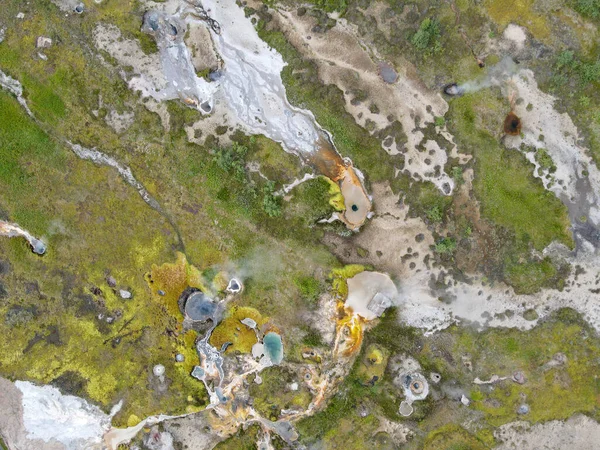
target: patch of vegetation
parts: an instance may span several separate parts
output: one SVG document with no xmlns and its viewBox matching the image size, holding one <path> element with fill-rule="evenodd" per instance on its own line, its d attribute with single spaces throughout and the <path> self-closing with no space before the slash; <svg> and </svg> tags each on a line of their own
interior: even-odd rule
<svg viewBox="0 0 600 450">
<path fill-rule="evenodd" d="M 251 383 L 249 391 L 254 401 L 254 408 L 264 417 L 270 420 L 275 421 L 279 419 L 281 414 L 282 409 L 291 410 L 289 409 L 305 410 L 313 399 L 308 388 L 297 371 L 293 371 L 288 368 L 274 366 L 264 370 L 259 374 L 262 379 L 262 384 Z M 297 383 L 297 390 L 292 390 L 292 383 Z"/>
<path fill-rule="evenodd" d="M 294 278 L 294 283 L 297 287 L 301 295 L 308 304 L 314 307 L 316 307 L 320 295 L 323 289 L 321 284 L 318 280 L 311 276 L 298 276 Z"/>
<path fill-rule="evenodd" d="M 224 171 L 230 173 L 239 181 L 246 181 L 246 156 L 248 152 L 248 148 L 247 147 L 236 142 L 233 142 L 231 146 L 225 147 L 219 147 L 214 150 L 215 155 L 214 160 L 217 166 Z"/>
<path fill-rule="evenodd" d="M 435 251 L 440 254 L 452 254 L 456 250 L 457 244 L 456 239 L 451 237 L 445 237 L 436 243 L 435 247 Z"/>
<path fill-rule="evenodd" d="M 275 195 L 275 182 L 269 180 L 263 187 L 263 208 L 267 215 L 272 218 L 281 216 L 282 212 L 281 197 Z"/>
<path fill-rule="evenodd" d="M 440 38 L 441 37 L 440 24 L 436 18 L 426 18 L 421 23 L 418 30 L 411 39 L 411 43 L 415 46 L 415 48 L 424 53 L 430 55 L 439 53 L 442 49 Z"/>
<path fill-rule="evenodd" d="M 476 113 L 489 98 L 489 93 L 481 92 L 453 100 L 448 114 L 451 129 L 459 141 L 464 151 L 471 151 L 475 158 L 475 170 L 474 191 L 481 204 L 482 214 L 495 223 L 508 228 L 513 231 L 518 238 L 530 241 L 534 248 L 541 250 L 554 240 L 561 242 L 571 247 L 573 242 L 569 227 L 569 221 L 566 207 L 551 193 L 545 190 L 540 180 L 533 177 L 530 165 L 522 154 L 502 147 L 495 138 L 482 128 Z"/>
<path fill-rule="evenodd" d="M 426 438 L 423 449 L 426 450 L 484 450 L 490 448 L 482 442 L 476 437 L 460 426 L 455 424 L 447 424 L 431 432 Z"/>
<path fill-rule="evenodd" d="M 600 19 L 600 0 L 575 0 L 575 9 L 581 14 L 586 17 L 594 19 Z"/>
<path fill-rule="evenodd" d="M 247 326 L 241 323 L 242 319 L 249 318 L 255 320 L 259 329 L 267 320 L 256 309 L 249 307 L 243 307 L 235 306 L 230 309 L 222 322 L 220 322 L 213 332 L 210 339 L 210 344 L 219 349 L 226 343 L 232 343 L 227 348 L 226 353 L 232 353 L 236 352 L 245 353 L 250 353 L 253 345 L 257 342 L 255 331 Z"/>
<path fill-rule="evenodd" d="M 531 294 L 537 292 L 542 288 L 557 288 L 563 290 L 565 279 L 569 276 L 570 269 L 568 265 L 559 267 L 549 258 L 545 258 L 541 261 L 535 261 L 523 263 L 511 263 L 507 265 L 506 272 L 507 281 L 515 290 L 516 294 Z"/>
<path fill-rule="evenodd" d="M 546 149 L 541 148 L 536 151 L 535 158 L 539 165 L 542 170 L 547 170 L 551 173 L 556 172 L 556 166 L 548 153 Z"/>
</svg>

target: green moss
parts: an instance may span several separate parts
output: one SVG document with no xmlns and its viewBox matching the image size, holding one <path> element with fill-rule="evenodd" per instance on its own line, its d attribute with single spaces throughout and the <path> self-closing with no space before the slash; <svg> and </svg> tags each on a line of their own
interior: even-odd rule
<svg viewBox="0 0 600 450">
<path fill-rule="evenodd" d="M 340 298 L 345 299 L 348 293 L 347 279 L 351 278 L 365 270 L 364 266 L 356 264 L 348 265 L 341 268 L 337 268 L 332 271 L 330 275 L 332 282 L 333 288 L 334 290 Z"/>
<path fill-rule="evenodd" d="M 548 257 L 540 261 L 536 261 L 524 263 L 508 264 L 506 271 L 506 275 L 508 283 L 513 286 L 517 294 L 531 294 L 537 292 L 543 287 L 557 287 L 562 289 L 564 285 L 564 280 L 569 273 L 560 273 L 556 266 Z"/>
<path fill-rule="evenodd" d="M 489 448 L 474 436 L 460 426 L 452 424 L 448 424 L 429 433 L 425 441 L 423 449 L 426 450 L 483 450 Z"/>
<path fill-rule="evenodd" d="M 487 0 L 485 4 L 487 10 L 491 17 L 498 25 L 505 26 L 512 22 L 525 27 L 530 30 L 537 39 L 544 40 L 550 36 L 551 29 L 545 16 L 537 12 L 533 7 L 533 3 L 526 0 L 513 0 L 509 2 L 499 2 L 491 0 Z"/>
<path fill-rule="evenodd" d="M 493 117 L 484 117 L 478 112 L 489 103 L 490 94 L 481 92 L 453 100 L 448 115 L 452 131 L 458 136 L 464 151 L 472 152 L 475 158 L 475 170 L 474 191 L 481 204 L 482 214 L 497 224 L 513 230 L 517 237 L 531 240 L 534 248 L 541 250 L 554 240 L 561 242 L 571 247 L 573 242 L 569 227 L 569 221 L 566 207 L 551 193 L 545 190 L 541 182 L 533 177 L 530 165 L 522 154 L 502 148 L 496 139 L 485 130 L 487 123 Z M 497 126 L 499 131 L 502 122 L 498 122 Z"/>
<path fill-rule="evenodd" d="M 313 307 L 316 307 L 320 294 L 323 290 L 321 284 L 318 280 L 313 277 L 307 276 L 298 276 L 294 278 L 294 283 L 297 287 L 300 292 L 300 294 L 307 303 Z"/>
<path fill-rule="evenodd" d="M 469 354 L 478 375 L 498 373 L 505 368 L 523 371 L 528 381 L 522 385 L 507 380 L 500 383 L 492 390 L 478 387 L 479 395 L 473 398 L 472 406 L 484 412 L 489 423 L 495 427 L 518 419 L 517 410 L 521 403 L 528 403 L 531 411 L 525 418 L 533 423 L 555 419 L 562 420 L 577 412 L 591 413 L 597 409 L 600 390 L 593 375 L 597 369 L 598 338 L 572 309 L 555 313 L 551 319 L 527 332 L 497 329 L 474 336 L 469 332 L 460 332 L 455 350 L 459 354 Z M 549 364 L 558 352 L 566 356 L 566 364 Z"/>
<path fill-rule="evenodd" d="M 239 307 L 235 306 L 229 310 L 226 317 L 215 329 L 210 339 L 210 344 L 220 349 L 227 342 L 231 343 L 225 352 L 230 353 L 236 352 L 246 353 L 250 353 L 253 345 L 257 342 L 255 331 L 247 326 L 241 323 L 242 319 L 249 318 L 255 320 L 259 329 L 267 321 L 256 309 L 249 307 Z"/>
<path fill-rule="evenodd" d="M 313 399 L 308 388 L 301 378 L 299 373 L 288 368 L 276 366 L 264 370 L 259 374 L 263 382 L 259 385 L 253 382 L 250 386 L 250 395 L 254 401 L 254 408 L 265 418 L 275 421 L 279 419 L 281 414 L 282 409 L 290 409 L 305 410 Z M 298 383 L 298 389 L 294 391 L 290 386 L 294 383 Z"/>
</svg>

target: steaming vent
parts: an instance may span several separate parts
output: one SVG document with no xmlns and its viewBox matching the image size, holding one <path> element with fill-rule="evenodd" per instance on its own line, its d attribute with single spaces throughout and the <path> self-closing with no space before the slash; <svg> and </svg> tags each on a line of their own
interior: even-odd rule
<svg viewBox="0 0 600 450">
<path fill-rule="evenodd" d="M 515 136 L 520 134 L 522 125 L 520 119 L 515 113 L 511 111 L 506 117 L 504 121 L 504 131 L 506 134 Z"/>
<path fill-rule="evenodd" d="M 240 281 L 235 278 L 232 278 L 229 282 L 228 287 L 227 285 L 226 291 L 233 294 L 238 293 L 242 290 L 242 285 Z"/>
<path fill-rule="evenodd" d="M 464 90 L 455 83 L 451 83 L 444 86 L 443 91 L 446 95 L 453 96 L 460 96 L 464 94 Z"/>
</svg>

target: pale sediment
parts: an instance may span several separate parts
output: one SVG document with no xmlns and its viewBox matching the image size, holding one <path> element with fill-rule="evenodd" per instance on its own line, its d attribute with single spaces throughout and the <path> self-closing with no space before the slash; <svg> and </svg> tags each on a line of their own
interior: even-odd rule
<svg viewBox="0 0 600 450">
<path fill-rule="evenodd" d="M 21 237 L 27 240 L 32 250 L 36 254 L 41 255 L 45 254 L 46 250 L 46 246 L 42 240 L 36 238 L 27 231 L 22 228 L 16 224 L 0 221 L 0 236 L 11 237 Z"/>
</svg>

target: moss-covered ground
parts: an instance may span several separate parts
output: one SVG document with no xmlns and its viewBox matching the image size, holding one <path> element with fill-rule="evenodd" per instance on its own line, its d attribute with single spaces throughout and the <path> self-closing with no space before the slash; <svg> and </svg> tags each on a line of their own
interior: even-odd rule
<svg viewBox="0 0 600 450">
<path fill-rule="evenodd" d="M 25 19 L 7 29 L 6 39 L 0 46 L 0 68 L 23 83 L 24 95 L 39 123 L 32 121 L 12 97 L 0 91 L 0 209 L 3 220 L 14 221 L 48 243 L 48 254 L 41 258 L 33 255 L 23 240 L 0 238 L 0 261 L 10 269 L 0 275 L 0 331 L 11 340 L 1 340 L 0 375 L 58 385 L 64 392 L 83 396 L 107 409 L 121 398 L 125 400 L 122 412 L 114 419 L 117 425 L 133 423 L 147 415 L 161 413 L 175 414 L 197 410 L 206 403 L 204 388 L 188 375 L 195 362 L 193 330 L 183 334 L 177 300 L 185 286 L 211 287 L 203 272 L 227 265 L 246 274 L 243 302 L 270 316 L 276 315 L 287 343 L 302 340 L 294 330 L 310 326 L 296 311 L 314 308 L 314 285 L 309 293 L 286 274 L 292 271 L 298 280 L 314 278 L 320 267 L 325 274 L 337 264 L 308 227 L 303 210 L 329 210 L 328 198 L 293 196 L 289 203 L 277 204 L 281 216 L 272 218 L 265 209 L 265 181 L 248 172 L 237 178 L 216 157 L 224 150 L 214 137 L 204 148 L 186 142 L 182 127 L 199 119 L 176 102 L 170 103 L 171 131 L 165 134 L 157 115 L 144 109 L 120 77 L 117 67 L 100 63 L 93 48 L 92 31 L 98 20 L 118 24 L 128 37 L 138 38 L 143 10 L 138 2 L 109 2 L 90 7 L 86 15 L 65 17 L 51 2 L 40 0 L 25 6 L 13 1 L 0 13 L 3 23 L 14 23 L 17 12 L 24 10 Z M 277 187 L 301 175 L 297 161 L 268 139 L 238 136 L 237 140 L 246 150 L 244 163 L 255 160 Z M 113 169 L 80 160 L 63 144 L 62 138 L 100 149 L 131 167 L 135 176 L 159 202 L 166 215 L 153 211 Z M 105 110 L 133 111 L 137 121 L 119 136 L 95 113 L 101 96 Z M 34 40 L 41 34 L 53 38 L 53 46 L 44 50 L 48 61 L 38 58 Z M 151 376 L 152 365 L 159 363 L 166 365 L 166 390 Z M 130 300 L 121 299 L 118 289 L 125 289 L 134 294 Z M 175 363 L 174 355 L 184 353 L 185 363 Z M 107 284 L 108 275 L 118 281 L 115 289 Z"/>
<path fill-rule="evenodd" d="M 224 146 L 215 135 L 203 147 L 187 143 L 183 127 L 198 120 L 198 115 L 176 102 L 168 103 L 172 130 L 165 132 L 157 115 L 143 108 L 106 55 L 104 64 L 94 49 L 92 34 L 97 22 L 118 24 L 125 37 L 139 39 L 145 52 L 156 51 L 149 38 L 139 32 L 144 9 L 140 1 L 89 3 L 86 14 L 65 16 L 48 0 L 25 3 L 13 1 L 3 4 L 0 22 L 10 24 L 0 48 L 0 68 L 23 83 L 25 97 L 39 122 L 32 121 L 12 97 L 0 91 L 0 219 L 14 221 L 48 243 L 47 256 L 33 256 L 23 239 L 0 239 L 0 334 L 11 338 L 0 340 L 0 376 L 54 384 L 65 392 L 80 395 L 107 409 L 122 398 L 125 404 L 114 423 L 132 425 L 149 414 L 195 412 L 207 403 L 203 386 L 188 375 L 197 358 L 193 350 L 196 332 L 182 330 L 177 300 L 186 286 L 208 289 L 215 273 L 224 268 L 243 273 L 245 289 L 229 310 L 222 329 L 215 330 L 214 343 L 235 342 L 229 351 L 247 352 L 254 333 L 237 326 L 241 315 L 275 320 L 283 336 L 286 352 L 302 345 L 322 345 L 308 319 L 318 296 L 330 283 L 341 299 L 347 291 L 345 279 L 364 269 L 360 266 L 343 267 L 320 242 L 324 230 L 313 223 L 335 211 L 337 193 L 322 177 L 295 188 L 289 201 L 281 202 L 271 193 L 304 173 L 298 161 L 266 138 L 234 135 L 235 146 Z M 388 448 L 389 436 L 377 432 L 382 418 L 404 420 L 397 412 L 402 397 L 391 379 L 386 361 L 402 352 L 416 357 L 425 370 L 442 373 L 442 386 L 460 386 L 473 401 L 469 410 L 440 388 L 432 387 L 440 396 L 416 403 L 410 420 L 417 432 L 408 447 L 474 448 L 493 445 L 493 428 L 517 419 L 516 407 L 525 400 L 532 408 L 527 418 L 535 423 L 582 412 L 598 418 L 598 337 L 576 314 L 565 309 L 528 332 L 498 329 L 480 333 L 456 326 L 429 338 L 399 325 L 393 311 L 368 333 L 350 375 L 322 412 L 297 424 L 302 443 L 321 443 L 327 448 Z M 545 33 L 541 24 L 554 22 L 526 2 L 503 5 L 496 3 L 418 1 L 387 39 L 360 10 L 369 6 L 367 1 L 314 1 L 315 6 L 327 10 L 340 10 L 364 32 L 392 62 L 412 61 L 424 83 L 433 88 L 438 74 L 449 80 L 470 78 L 480 72 L 457 30 L 455 6 L 474 43 L 500 31 L 510 20 L 523 24 L 551 49 L 549 57 L 532 63 L 542 87 L 557 94 L 582 131 L 593 155 L 598 158 L 599 128 L 597 59 L 598 45 L 577 44 L 571 57 Z M 520 153 L 503 148 L 496 129 L 508 105 L 494 90 L 453 100 L 445 120 L 463 151 L 473 155 L 474 192 L 484 218 L 494 231 L 498 275 L 524 294 L 546 286 L 560 287 L 563 269 L 558 263 L 530 258 L 554 239 L 572 246 L 565 208 L 531 176 L 532 167 Z M 370 182 L 391 180 L 395 192 L 402 192 L 413 213 L 423 217 L 440 238 L 450 233 L 457 247 L 438 258 L 445 264 L 458 267 L 461 250 L 481 231 L 456 208 L 455 198 L 442 197 L 432 186 L 393 174 L 402 157 L 392 157 L 346 112 L 341 90 L 320 83 L 315 63 L 304 59 L 279 30 L 260 22 L 261 36 L 280 51 L 289 64 L 283 74 L 291 102 L 312 109 L 320 124 L 330 131 L 341 153 L 352 158 Z M 63 138 L 90 147 L 95 146 L 127 165 L 166 211 L 164 215 L 152 209 L 111 169 L 80 160 L 63 145 Z M 263 375 L 275 384 L 253 386 L 264 413 L 307 403 L 304 390 L 268 400 L 267 385 L 285 389 L 275 368 Z M 425 54 L 415 47 L 414 35 L 428 17 L 435 17 L 441 31 L 434 36 L 442 50 Z M 523 371 L 528 381 L 522 386 L 506 380 L 490 388 L 473 386 L 474 376 L 509 375 L 515 370 Z M 135 123 L 119 135 L 102 119 L 108 110 L 134 112 Z M 258 430 L 250 427 L 218 448 L 253 448 Z M 53 38 L 54 46 L 43 50 L 47 60 L 38 57 L 34 42 L 39 34 Z M 166 366 L 166 387 L 150 374 L 156 362 Z M 246 163 L 257 161 L 270 182 L 245 170 Z M 459 427 L 478 416 L 483 427 L 467 430 Z M 390 9 L 400 16 L 406 5 L 390 1 Z M 566 355 L 562 365 L 549 364 L 558 353 Z M 119 289 L 131 291 L 132 299 L 121 299 Z M 471 360 L 472 372 L 462 363 L 463 355 Z M 185 355 L 184 363 L 174 362 L 177 352 Z M 107 276 L 115 277 L 117 287 L 108 285 Z M 25 19 L 15 23 L 18 11 L 24 11 Z"/>
<path fill-rule="evenodd" d="M 493 329 L 482 332 L 456 326 L 430 337 L 424 337 L 412 330 L 398 326 L 394 311 L 388 311 L 380 323 L 366 334 L 362 350 L 351 372 L 324 410 L 298 424 L 301 442 L 309 445 L 320 441 L 327 448 L 372 444 L 377 426 L 369 426 L 382 418 L 405 422 L 415 433 L 405 448 L 447 449 L 452 448 L 490 449 L 494 444 L 493 430 L 500 425 L 518 420 L 526 420 L 535 423 L 556 419 L 565 419 L 578 412 L 597 418 L 600 411 L 600 386 L 597 381 L 599 336 L 573 310 L 562 309 L 528 332 L 515 329 Z M 373 371 L 379 358 L 373 353 L 378 348 L 386 350 L 382 355 L 386 362 L 399 355 L 409 355 L 418 360 L 426 377 L 433 371 L 442 375 L 440 384 L 429 383 L 430 393 L 426 401 L 412 403 L 416 411 L 408 418 L 403 418 L 397 411 L 403 396 L 401 389 L 394 384 L 390 363 L 385 369 L 383 376 L 374 381 L 370 376 L 364 377 L 368 370 Z M 477 385 L 473 383 L 476 377 L 487 381 L 493 375 L 509 378 L 492 385 Z M 519 384 L 510 379 L 516 371 L 523 372 L 526 382 Z M 467 409 L 459 401 L 462 391 L 473 402 Z M 339 434 L 342 424 L 351 424 L 355 431 L 350 434 Z M 529 414 L 519 416 L 517 409 L 524 403 L 530 406 Z M 471 428 L 467 425 L 475 420 L 478 426 Z M 368 411 L 368 415 L 362 418 L 361 411 Z"/>
</svg>

